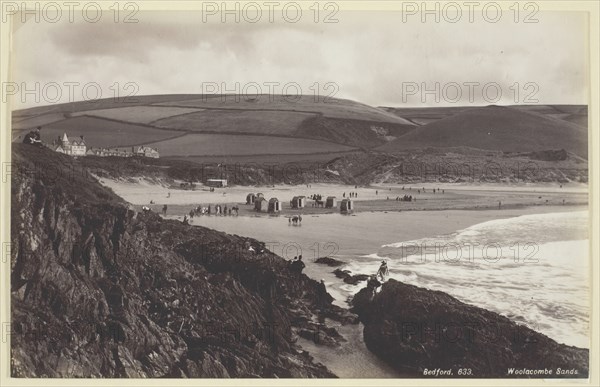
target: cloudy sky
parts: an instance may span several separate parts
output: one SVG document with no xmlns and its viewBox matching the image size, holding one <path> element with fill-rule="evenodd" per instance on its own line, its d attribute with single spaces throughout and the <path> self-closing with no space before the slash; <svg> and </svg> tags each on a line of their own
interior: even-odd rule
<svg viewBox="0 0 600 387">
<path fill-rule="evenodd" d="M 496 23 L 487 22 L 477 12 L 471 24 L 465 15 L 456 24 L 445 21 L 422 23 L 417 15 L 404 22 L 400 12 L 340 12 L 336 14 L 337 23 L 315 23 L 312 14 L 307 13 L 295 24 L 276 16 L 273 24 L 264 16 L 260 22 L 221 23 L 216 15 L 204 23 L 200 12 L 139 12 L 135 16 L 137 23 L 115 23 L 107 13 L 95 24 L 79 19 L 72 23 L 64 15 L 57 24 L 31 18 L 24 23 L 16 21 L 12 38 L 12 81 L 20 86 L 11 103 L 15 109 L 56 102 L 56 83 L 60 86 L 59 102 L 95 97 L 99 89 L 103 97 L 112 97 L 117 88 L 123 96 L 132 92 L 138 95 L 213 92 L 215 83 L 218 91 L 236 92 L 256 93 L 250 84 L 258 84 L 265 93 L 271 89 L 279 95 L 287 85 L 289 94 L 300 92 L 347 98 L 377 106 L 484 105 L 492 103 L 507 104 L 530 102 L 565 104 L 587 104 L 586 15 L 573 12 L 541 12 L 536 15 L 537 23 L 515 23 L 512 14 L 506 14 Z M 23 88 L 33 89 L 39 82 L 40 98 L 22 93 Z"/>
</svg>

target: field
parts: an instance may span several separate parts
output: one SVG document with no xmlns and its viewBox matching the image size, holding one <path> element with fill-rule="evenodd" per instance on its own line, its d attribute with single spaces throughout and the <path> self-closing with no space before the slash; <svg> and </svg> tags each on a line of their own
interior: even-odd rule
<svg viewBox="0 0 600 387">
<path fill-rule="evenodd" d="M 311 96 L 294 97 L 260 95 L 255 98 L 236 98 L 232 96 L 227 96 L 223 98 L 219 96 L 212 96 L 184 101 L 176 101 L 156 104 L 162 106 L 175 106 L 205 108 L 255 110 L 263 110 L 267 109 L 279 111 L 285 111 L 304 112 L 321 114 L 326 117 L 364 120 L 411 125 L 411 123 L 398 116 L 380 109 L 356 102 L 348 100 L 330 98 L 323 100 L 323 96 L 318 100 Z"/>
<path fill-rule="evenodd" d="M 199 132 L 244 133 L 270 134 L 281 135 L 292 135 L 300 124 L 306 119 L 315 116 L 310 113 L 306 113 L 282 111 L 263 111 L 241 110 L 207 110 L 188 114 L 175 116 L 155 121 L 152 125 L 162 128 L 166 128 L 195 131 Z"/>
<path fill-rule="evenodd" d="M 149 146 L 156 147 L 162 156 L 208 156 L 241 155 L 293 154 L 326 153 L 352 150 L 353 148 L 346 146 L 328 142 L 316 140 L 266 136 L 236 135 L 202 134 L 188 134 L 184 136 L 149 144 Z"/>
<path fill-rule="evenodd" d="M 71 115 L 75 117 L 84 115 L 88 115 L 97 117 L 129 122 L 134 123 L 149 124 L 154 121 L 173 116 L 177 116 L 183 114 L 191 113 L 199 111 L 199 109 L 191 108 L 166 107 L 148 106 L 131 106 L 129 107 L 113 108 L 107 109 L 89 110 L 77 112 Z"/>
<path fill-rule="evenodd" d="M 21 117 L 30 117 L 50 113 L 72 113 L 82 111 L 117 108 L 132 106 L 150 105 L 156 103 L 174 101 L 183 101 L 187 99 L 198 99 L 198 94 L 170 94 L 166 95 L 152 95 L 125 97 L 114 98 L 112 97 L 94 100 L 72 102 L 60 104 L 54 104 L 43 106 L 35 107 L 19 110 L 13 112 L 13 119 Z"/>
<path fill-rule="evenodd" d="M 291 153 L 285 154 L 268 154 L 246 155 L 232 155 L 190 156 L 187 157 L 179 156 L 169 158 L 201 164 L 221 163 L 228 164 L 234 164 L 247 165 L 255 163 L 264 165 L 267 169 L 271 165 L 277 165 L 291 163 L 298 165 L 311 165 L 315 163 L 325 164 L 334 158 L 352 155 L 361 151 L 350 151 L 317 153 L 295 154 Z"/>
<path fill-rule="evenodd" d="M 163 130 L 132 124 L 123 123 L 91 117 L 75 117 L 67 120 L 47 125 L 43 127 L 41 135 L 44 142 L 50 143 L 56 138 L 66 132 L 72 139 L 77 138 L 82 135 L 85 136 L 85 140 L 88 147 L 104 147 L 129 146 L 158 141 L 183 134 L 179 132 Z"/>
<path fill-rule="evenodd" d="M 60 113 L 48 113 L 41 115 L 16 119 L 13 119 L 12 126 L 12 131 L 30 130 L 38 126 L 43 126 L 51 123 L 60 121 L 65 119 L 64 114 Z"/>
</svg>

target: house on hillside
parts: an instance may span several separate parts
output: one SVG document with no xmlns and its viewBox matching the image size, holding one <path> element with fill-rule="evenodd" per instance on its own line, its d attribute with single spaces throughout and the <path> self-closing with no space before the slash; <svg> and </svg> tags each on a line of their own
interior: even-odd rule
<svg viewBox="0 0 600 387">
<path fill-rule="evenodd" d="M 269 200 L 268 207 L 268 212 L 271 213 L 277 213 L 281 211 L 281 202 L 276 198 L 272 198 Z"/>
<path fill-rule="evenodd" d="M 134 156 L 133 147 L 130 151 L 129 148 L 89 148 L 85 154 L 89 156 L 110 157 L 108 156 L 117 157 L 130 157 Z"/>
<path fill-rule="evenodd" d="M 254 202 L 255 207 L 255 211 L 260 212 L 264 212 L 268 211 L 268 201 L 263 197 L 257 197 L 255 203 Z"/>
<path fill-rule="evenodd" d="M 139 146 L 135 151 L 135 155 L 138 156 L 154 158 L 159 158 L 159 153 L 157 149 L 146 146 Z"/>
<path fill-rule="evenodd" d="M 335 196 L 328 196 L 326 200 L 325 207 L 326 208 L 337 208 L 337 201 Z"/>
<path fill-rule="evenodd" d="M 85 156 L 87 151 L 87 147 L 83 136 L 80 136 L 80 139 L 72 141 L 70 140 L 65 132 L 61 138 L 60 136 L 55 140 L 53 141 L 51 149 L 57 152 L 73 156 Z"/>
</svg>

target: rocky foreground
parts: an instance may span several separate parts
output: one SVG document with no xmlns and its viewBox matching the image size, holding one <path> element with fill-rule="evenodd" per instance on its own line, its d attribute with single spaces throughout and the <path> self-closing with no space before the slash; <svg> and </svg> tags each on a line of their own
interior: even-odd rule
<svg viewBox="0 0 600 387">
<path fill-rule="evenodd" d="M 588 378 L 589 350 L 560 344 L 544 335 L 512 321 L 496 313 L 463 303 L 447 294 L 406 284 L 391 279 L 382 285 L 381 292 L 374 293 L 372 288 L 366 287 L 353 297 L 353 309 L 359 316 L 364 325 L 364 340 L 369 349 L 397 369 L 409 375 L 417 376 L 468 377 L 495 377 Z"/>
<path fill-rule="evenodd" d="M 12 376 L 20 377 L 335 377 L 325 366 L 315 363 L 310 355 L 294 344 L 299 335 L 325 345 L 339 345 L 343 340 L 335 330 L 322 323 L 325 316 L 344 322 L 353 322 L 356 317 L 334 306 L 321 285 L 302 274 L 294 273 L 284 259 L 269 252 L 257 241 L 163 219 L 152 212 L 136 213 L 115 195 L 83 172 L 77 160 L 41 148 L 13 144 L 11 233 L 11 350 Z"/>
<path fill-rule="evenodd" d="M 329 346 L 345 345 L 343 337 L 324 323 L 326 317 L 345 323 L 356 323 L 356 315 L 332 305 L 323 285 L 291 270 L 287 261 L 267 251 L 262 242 L 163 219 L 152 212 L 137 213 L 111 191 L 101 186 L 76 159 L 47 150 L 13 143 L 11 231 L 11 361 L 13 377 L 293 377 L 336 377 L 295 344 L 299 336 Z M 562 345 L 541 334 L 514 323 L 495 313 L 462 303 L 451 296 L 389 280 L 378 294 L 366 287 L 353 298 L 353 308 L 365 326 L 364 339 L 369 349 L 406 375 L 462 377 L 588 377 L 588 350 Z M 338 269 L 338 276 L 351 284 L 367 278 Z M 527 370 L 551 369 L 555 374 L 530 374 Z M 322 260 L 323 265 L 338 266 L 340 261 Z M 430 375 L 431 370 L 440 373 L 450 370 L 454 374 Z"/>
</svg>

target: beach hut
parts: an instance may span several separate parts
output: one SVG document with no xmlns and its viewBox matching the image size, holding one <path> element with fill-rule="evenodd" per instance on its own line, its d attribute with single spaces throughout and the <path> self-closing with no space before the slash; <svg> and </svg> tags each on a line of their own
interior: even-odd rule
<svg viewBox="0 0 600 387">
<path fill-rule="evenodd" d="M 345 213 L 349 213 L 353 211 L 353 202 L 349 199 L 343 199 L 340 204 L 340 212 Z"/>
<path fill-rule="evenodd" d="M 337 208 L 337 201 L 335 196 L 328 196 L 326 200 L 325 207 L 328 208 Z"/>
<path fill-rule="evenodd" d="M 257 193 L 256 196 L 257 198 L 262 197 L 264 198 L 264 194 L 262 193 Z"/>
<path fill-rule="evenodd" d="M 207 186 L 211 187 L 215 187 L 220 188 L 227 187 L 227 180 L 225 179 L 207 179 L 206 184 Z"/>
<path fill-rule="evenodd" d="M 305 204 L 306 198 L 305 196 L 296 196 L 292 198 L 291 204 L 292 208 L 298 209 L 300 208 L 304 208 Z"/>
<path fill-rule="evenodd" d="M 254 204 L 254 203 L 256 199 L 256 195 L 253 193 L 249 193 L 246 198 L 246 204 Z"/>
<path fill-rule="evenodd" d="M 268 210 L 268 206 L 269 204 L 266 199 L 263 198 L 265 197 L 257 197 L 254 203 L 255 209 L 255 211 L 262 212 L 264 212 Z"/>
<path fill-rule="evenodd" d="M 271 213 L 276 213 L 281 211 L 281 202 L 276 198 L 272 198 L 269 200 L 268 207 L 268 212 Z"/>
</svg>

